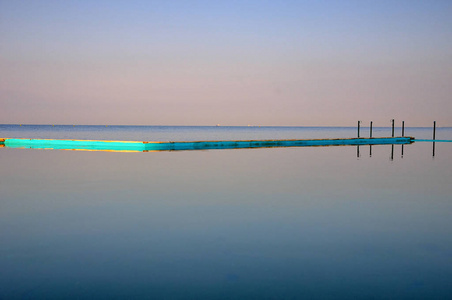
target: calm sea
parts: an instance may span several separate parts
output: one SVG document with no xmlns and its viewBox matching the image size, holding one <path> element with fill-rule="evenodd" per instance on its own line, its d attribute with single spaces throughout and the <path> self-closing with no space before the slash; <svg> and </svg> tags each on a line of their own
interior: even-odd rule
<svg viewBox="0 0 452 300">
<path fill-rule="evenodd" d="M 146 153 L 123 153 L 0 148 L 0 299 L 122 299 L 126 298 L 179 299 L 452 299 L 452 143 L 435 143 L 435 156 L 431 142 L 416 142 L 406 146 L 386 146 L 279 148 L 190 151 Z M 201 140 L 337 138 L 356 137 L 356 128 L 342 127 L 186 127 L 164 126 L 64 126 L 0 125 L 0 137 L 168 141 Z M 405 128 L 405 135 L 425 139 L 432 138 L 432 128 Z M 437 128 L 436 139 L 452 140 L 452 128 Z M 374 128 L 373 136 L 391 136 L 391 128 Z M 361 136 L 368 136 L 368 128 L 362 128 Z"/>
</svg>

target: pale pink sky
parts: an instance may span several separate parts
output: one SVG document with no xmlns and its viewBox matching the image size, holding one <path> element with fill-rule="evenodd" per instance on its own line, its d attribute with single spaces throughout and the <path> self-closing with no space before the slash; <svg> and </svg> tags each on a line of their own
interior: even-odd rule
<svg viewBox="0 0 452 300">
<path fill-rule="evenodd" d="M 219 1 L 64 1 L 32 1 L 28 2 L 2 1 L 0 5 L 0 123 L 47 124 L 238 125 L 328 125 L 355 126 L 357 119 L 367 123 L 373 119 L 375 126 L 390 126 L 390 119 L 404 120 L 408 126 L 430 126 L 433 120 L 444 126 L 452 126 L 452 7 L 449 1 L 427 1 L 421 4 L 410 1 L 381 1 L 374 3 L 359 1 Z"/>
</svg>

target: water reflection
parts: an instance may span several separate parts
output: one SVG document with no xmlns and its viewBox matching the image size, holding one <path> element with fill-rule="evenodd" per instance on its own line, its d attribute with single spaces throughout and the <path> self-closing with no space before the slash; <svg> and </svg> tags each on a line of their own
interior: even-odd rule
<svg viewBox="0 0 452 300">
<path fill-rule="evenodd" d="M 432 156 L 435 157 L 436 141 L 447 143 L 452 142 L 452 140 L 424 140 L 426 139 L 415 140 L 409 137 L 392 139 L 390 138 L 327 139 L 301 140 L 256 140 L 248 141 L 244 140 L 236 141 L 168 142 L 154 142 L 100 141 L 78 140 L 52 140 L 30 139 L 0 139 L 0 147 L 5 148 L 18 148 L 54 150 L 85 151 L 118 152 L 149 152 L 172 151 L 198 150 L 229 149 L 246 149 L 269 148 L 308 147 L 325 147 L 352 146 L 356 145 L 356 157 L 361 158 L 360 147 L 365 145 L 369 145 L 369 157 L 372 157 L 372 147 L 378 145 L 391 145 L 390 160 L 394 161 L 394 151 L 395 145 L 401 145 L 401 158 L 404 157 L 405 146 L 416 142 L 423 142 L 432 141 Z M 93 141 L 94 145 L 86 144 Z M 15 142 L 7 143 L 12 140 Z M 18 141 L 21 143 L 14 143 Z"/>
<path fill-rule="evenodd" d="M 394 160 L 394 153 L 396 144 L 390 144 L 391 148 L 389 158 L 390 162 Z M 435 157 L 436 153 L 436 143 L 438 142 L 433 142 L 432 145 L 432 156 Z M 402 144 L 401 147 L 401 158 L 404 158 L 405 152 L 405 144 Z M 358 144 L 356 147 L 356 157 L 359 158 L 361 157 L 360 151 L 360 147 Z M 369 157 L 372 157 L 373 153 L 373 146 L 376 146 L 374 145 L 369 145 Z M 447 141 L 443 141 L 444 143 L 448 143 L 452 141 L 448 140 Z"/>
<path fill-rule="evenodd" d="M 158 152 L 153 154 L 70 151 L 36 151 L 6 148 L 1 148 L 0 163 L 3 171 L 0 183 L 0 299 L 118 298 L 201 299 L 394 298 L 450 299 L 452 295 L 449 280 L 452 276 L 451 195 L 452 143 L 437 143 L 439 156 L 431 160 L 431 142 L 410 144 L 403 160 L 388 161 L 389 145 L 372 146 L 372 159 L 356 159 L 355 147 L 324 147 L 240 149 L 235 150 Z"/>
<path fill-rule="evenodd" d="M 392 162 L 394 155 L 394 146 L 392 143 L 391 148 L 391 155 L 390 159 Z"/>
</svg>

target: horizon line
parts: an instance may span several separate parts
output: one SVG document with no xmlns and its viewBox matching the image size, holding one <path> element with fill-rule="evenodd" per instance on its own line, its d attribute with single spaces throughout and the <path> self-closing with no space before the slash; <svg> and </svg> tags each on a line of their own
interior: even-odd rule
<svg viewBox="0 0 452 300">
<path fill-rule="evenodd" d="M 357 128 L 357 126 L 331 125 L 223 125 L 219 124 L 213 125 L 159 125 L 155 124 L 151 125 L 139 124 L 50 124 L 52 123 L 46 124 L 10 123 L 6 123 L 4 124 L 0 124 L 0 126 L 74 126 L 102 126 L 109 127 L 107 126 L 142 127 L 147 127 L 145 126 L 154 127 L 307 127 L 342 128 Z M 429 126 L 403 126 L 406 128 L 433 128 L 433 125 Z M 371 126 L 374 128 L 390 128 L 393 126 Z M 436 125 L 436 128 L 451 128 L 452 126 L 442 126 Z M 370 128 L 370 125 L 360 125 L 361 128 Z M 402 126 L 394 126 L 394 128 L 402 128 Z"/>
</svg>

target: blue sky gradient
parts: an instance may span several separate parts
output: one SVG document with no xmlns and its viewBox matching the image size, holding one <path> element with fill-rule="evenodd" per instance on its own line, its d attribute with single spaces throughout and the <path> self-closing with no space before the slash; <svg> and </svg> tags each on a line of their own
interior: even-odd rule
<svg viewBox="0 0 452 300">
<path fill-rule="evenodd" d="M 359 118 L 365 122 L 373 120 L 375 125 L 388 126 L 390 119 L 405 120 L 409 126 L 428 126 L 435 119 L 439 125 L 452 126 L 452 1 L 0 1 L 0 123 L 69 124 L 231 125 L 354 125 Z"/>
</svg>

